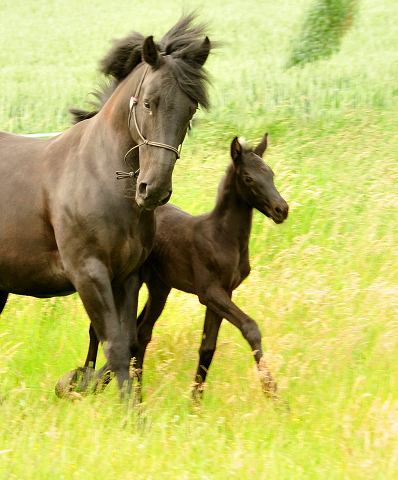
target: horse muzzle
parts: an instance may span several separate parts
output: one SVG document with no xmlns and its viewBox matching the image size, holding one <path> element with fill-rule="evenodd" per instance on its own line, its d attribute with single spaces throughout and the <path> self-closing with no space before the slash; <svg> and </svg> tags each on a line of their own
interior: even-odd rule
<svg viewBox="0 0 398 480">
<path fill-rule="evenodd" d="M 167 203 L 170 199 L 172 194 L 172 190 L 155 189 L 151 190 L 148 185 L 144 183 L 140 183 L 136 193 L 136 202 L 140 208 L 147 210 L 153 210 L 158 207 Z"/>
</svg>

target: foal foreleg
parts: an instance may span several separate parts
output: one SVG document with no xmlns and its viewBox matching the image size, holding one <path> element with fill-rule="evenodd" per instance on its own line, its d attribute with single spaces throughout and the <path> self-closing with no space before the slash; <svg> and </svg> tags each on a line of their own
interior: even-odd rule
<svg viewBox="0 0 398 480">
<path fill-rule="evenodd" d="M 221 318 L 225 318 L 238 328 L 251 347 L 259 372 L 263 391 L 268 394 L 272 394 L 276 392 L 277 386 L 266 364 L 261 343 L 261 334 L 256 322 L 235 305 L 230 298 L 227 292 L 222 287 L 209 287 L 201 300 L 207 307 L 217 313 Z"/>
<path fill-rule="evenodd" d="M 199 402 L 201 400 L 203 392 L 203 384 L 205 381 L 215 351 L 219 329 L 222 321 L 222 317 L 207 307 L 205 318 L 202 340 L 199 352 L 199 362 L 195 380 L 194 388 L 192 394 L 194 400 Z"/>
</svg>

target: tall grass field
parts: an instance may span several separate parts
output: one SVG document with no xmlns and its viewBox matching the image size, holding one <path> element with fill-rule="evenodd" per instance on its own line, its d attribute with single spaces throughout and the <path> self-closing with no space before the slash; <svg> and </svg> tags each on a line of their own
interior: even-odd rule
<svg viewBox="0 0 398 480">
<path fill-rule="evenodd" d="M 60 376 L 85 362 L 89 321 L 78 295 L 44 300 L 11 295 L 0 319 L 0 479 L 97 479 L 172 480 L 255 479 L 263 480 L 318 479 L 398 479 L 398 3 L 393 0 L 359 0 L 353 24 L 342 38 L 338 51 L 324 59 L 286 68 L 313 0 L 268 0 L 138 1 L 16 0 L 0 3 L 0 129 L 20 134 L 60 132 L 70 127 L 69 106 L 84 108 L 100 77 L 97 64 L 110 48 L 111 40 L 125 35 L 133 29 L 160 39 L 185 11 L 199 7 L 198 20 L 209 21 L 209 37 L 222 43 L 207 61 L 213 81 L 210 91 L 212 110 L 198 112 L 174 172 L 172 202 L 195 215 L 213 207 L 219 182 L 229 162 L 229 144 L 236 134 L 254 144 L 269 131 L 269 148 L 264 157 L 275 173 L 275 184 L 290 206 L 288 221 L 279 226 L 255 211 L 250 247 L 252 273 L 233 295 L 235 303 L 259 323 L 269 367 L 277 380 L 281 401 L 275 403 L 263 396 L 251 351 L 238 330 L 224 320 L 201 407 L 193 405 L 190 399 L 205 311 L 196 297 L 174 291 L 156 327 L 146 356 L 142 406 L 129 412 L 120 402 L 115 381 L 103 394 L 72 401 L 57 399 L 53 389 Z M 19 169 L 29 175 L 29 156 Z M 146 301 L 143 290 L 140 305 Z"/>
</svg>

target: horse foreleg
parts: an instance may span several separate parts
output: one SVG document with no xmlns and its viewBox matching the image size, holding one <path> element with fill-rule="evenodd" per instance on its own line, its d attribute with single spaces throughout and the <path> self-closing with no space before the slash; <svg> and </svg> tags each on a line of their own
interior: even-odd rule
<svg viewBox="0 0 398 480">
<path fill-rule="evenodd" d="M 113 378 L 113 374 L 110 370 L 107 363 L 99 370 L 95 372 L 95 367 L 99 344 L 96 334 L 91 324 L 90 325 L 89 333 L 90 339 L 89 349 L 84 367 L 79 367 L 63 375 L 58 382 L 55 388 L 56 395 L 62 398 L 73 398 L 76 394 L 85 395 L 101 393 Z"/>
<path fill-rule="evenodd" d="M 129 299 L 126 293 L 129 289 L 127 284 L 134 283 L 134 274 L 120 288 L 116 297 L 106 268 L 100 261 L 92 258 L 88 265 L 81 266 L 74 282 L 75 287 L 81 298 L 84 306 L 90 318 L 92 327 L 98 340 L 104 344 L 104 350 L 110 369 L 115 372 L 122 395 L 130 393 L 131 385 L 129 373 L 131 354 L 136 336 L 136 302 Z"/>
<path fill-rule="evenodd" d="M 95 369 L 99 343 L 97 336 L 91 324 L 90 323 L 89 334 L 89 347 L 84 367 L 89 367 Z"/>
<path fill-rule="evenodd" d="M 7 301 L 8 295 L 10 295 L 6 292 L 0 291 L 0 314 L 1 314 Z"/>
<path fill-rule="evenodd" d="M 102 368 L 95 372 L 96 361 L 98 352 L 99 342 L 92 325 L 90 323 L 89 336 L 89 346 L 84 368 L 88 377 L 90 377 L 88 382 L 86 382 L 85 393 L 93 393 L 97 394 L 102 392 L 110 382 L 114 376 L 109 367 L 107 361 Z M 83 389 L 81 385 L 80 390 Z"/>
<path fill-rule="evenodd" d="M 234 304 L 226 291 L 222 287 L 216 286 L 211 286 L 199 300 L 203 303 L 210 309 L 223 318 L 225 318 L 239 329 L 251 348 L 258 368 L 263 391 L 267 394 L 273 395 L 276 391 L 277 387 L 275 382 L 267 366 L 263 352 L 261 342 L 261 334 L 256 322 Z"/>
<path fill-rule="evenodd" d="M 223 317 L 208 308 L 207 307 L 205 318 L 202 340 L 199 352 L 199 362 L 195 380 L 194 388 L 192 394 L 194 401 L 199 402 L 201 401 L 203 393 L 203 384 L 205 381 L 216 347 L 217 339 L 219 330 Z"/>
</svg>

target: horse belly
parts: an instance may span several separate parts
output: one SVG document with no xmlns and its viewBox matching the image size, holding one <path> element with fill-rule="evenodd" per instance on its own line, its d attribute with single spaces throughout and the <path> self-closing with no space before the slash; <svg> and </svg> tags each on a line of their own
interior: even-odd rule
<svg viewBox="0 0 398 480">
<path fill-rule="evenodd" d="M 63 295 L 67 295 L 75 291 L 73 286 L 66 276 L 60 264 L 60 259 L 57 259 L 58 254 L 49 252 L 28 256 L 25 254 L 18 257 L 14 255 L 1 255 L 0 262 L 0 290 L 10 293 L 33 296 L 42 298 Z"/>
<path fill-rule="evenodd" d="M 68 294 L 74 291 L 73 287 L 65 274 L 52 230 L 51 226 L 44 221 L 34 210 L 32 204 L 23 208 L 13 208 L 11 204 L 8 209 L 0 213 L 0 290 L 11 293 L 43 297 Z"/>
</svg>

